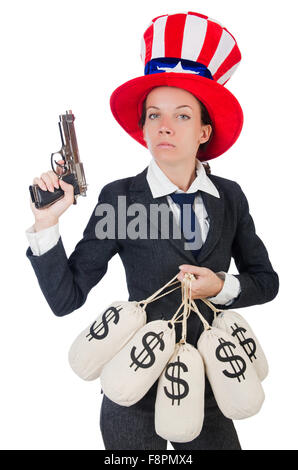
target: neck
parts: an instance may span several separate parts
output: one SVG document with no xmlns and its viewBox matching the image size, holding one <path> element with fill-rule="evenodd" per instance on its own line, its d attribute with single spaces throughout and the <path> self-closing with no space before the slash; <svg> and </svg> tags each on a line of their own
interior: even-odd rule
<svg viewBox="0 0 298 470">
<path fill-rule="evenodd" d="M 185 162 L 186 161 L 180 162 L 175 162 L 175 164 L 171 165 L 164 162 L 159 162 L 155 160 L 160 169 L 161 169 L 171 182 L 175 184 L 178 188 L 185 192 L 187 191 L 196 177 L 196 165 L 195 161 Z"/>
</svg>

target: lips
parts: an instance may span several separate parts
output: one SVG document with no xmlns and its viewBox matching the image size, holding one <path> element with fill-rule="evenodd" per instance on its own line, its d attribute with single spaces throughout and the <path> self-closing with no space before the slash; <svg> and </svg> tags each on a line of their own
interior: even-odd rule
<svg viewBox="0 0 298 470">
<path fill-rule="evenodd" d="M 174 147 L 174 145 L 168 142 L 161 142 L 156 146 L 167 146 Z"/>
</svg>

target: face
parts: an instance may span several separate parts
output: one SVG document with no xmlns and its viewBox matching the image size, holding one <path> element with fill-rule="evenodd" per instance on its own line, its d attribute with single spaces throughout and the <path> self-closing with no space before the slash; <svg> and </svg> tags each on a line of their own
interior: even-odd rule
<svg viewBox="0 0 298 470">
<path fill-rule="evenodd" d="M 174 87 L 162 86 L 153 89 L 147 96 L 146 107 L 146 118 L 143 130 L 143 135 L 149 149 L 154 158 L 158 161 L 171 164 L 179 163 L 192 160 L 194 163 L 199 145 L 207 141 L 211 133 L 211 125 L 202 125 L 201 120 L 201 110 L 199 102 L 192 94 L 185 90 Z M 172 145 L 161 145 L 162 141 Z"/>
</svg>

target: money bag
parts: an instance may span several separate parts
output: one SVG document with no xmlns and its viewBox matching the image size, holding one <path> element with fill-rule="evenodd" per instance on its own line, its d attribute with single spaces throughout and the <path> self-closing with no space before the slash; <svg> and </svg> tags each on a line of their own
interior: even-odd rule
<svg viewBox="0 0 298 470">
<path fill-rule="evenodd" d="M 200 337 L 197 344 L 198 349 L 202 356 L 204 361 L 206 373 L 212 388 L 217 403 L 223 414 L 230 419 L 243 419 L 255 415 L 260 409 L 264 400 L 264 392 L 260 380 L 257 375 L 256 370 L 246 356 L 242 348 L 234 337 L 225 331 L 212 326 L 205 330 Z"/>
<path fill-rule="evenodd" d="M 231 334 L 235 341 L 236 339 L 244 351 L 248 360 L 253 364 L 260 380 L 264 380 L 268 374 L 268 365 L 267 360 L 258 340 L 247 321 L 237 312 L 230 310 L 225 310 L 217 315 L 212 324 L 213 326 L 223 330 Z"/>
<path fill-rule="evenodd" d="M 204 415 L 204 404 L 205 374 L 203 361 L 199 352 L 195 347 L 188 343 L 177 343 L 173 355 L 167 364 L 159 379 L 155 405 L 155 430 L 158 435 L 167 440 L 174 442 L 189 442 L 196 438 L 200 433 L 203 425 Z"/>
<path fill-rule="evenodd" d="M 158 378 L 174 351 L 176 339 L 175 327 L 171 321 L 160 320 L 156 320 L 148 323 L 136 332 L 132 339 L 103 367 L 100 379 L 103 392 L 109 399 L 118 404 L 124 406 L 131 406 L 140 400 L 147 392 Z"/>
<path fill-rule="evenodd" d="M 101 373 L 103 366 L 119 351 L 146 322 L 146 312 L 144 308 L 140 306 L 138 302 L 134 301 L 115 301 L 106 310 L 99 315 L 93 323 L 80 333 L 73 343 L 69 351 L 68 357 L 69 363 L 74 372 L 82 379 L 91 381 L 99 377 Z"/>
</svg>

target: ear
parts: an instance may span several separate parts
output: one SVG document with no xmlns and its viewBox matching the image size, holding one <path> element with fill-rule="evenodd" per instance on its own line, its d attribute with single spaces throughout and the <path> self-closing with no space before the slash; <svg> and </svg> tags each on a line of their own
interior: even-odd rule
<svg viewBox="0 0 298 470">
<path fill-rule="evenodd" d="M 201 135 L 199 139 L 199 143 L 202 144 L 208 141 L 210 137 L 212 131 L 212 127 L 209 123 L 208 125 L 204 125 L 202 126 L 202 130 Z"/>
</svg>

